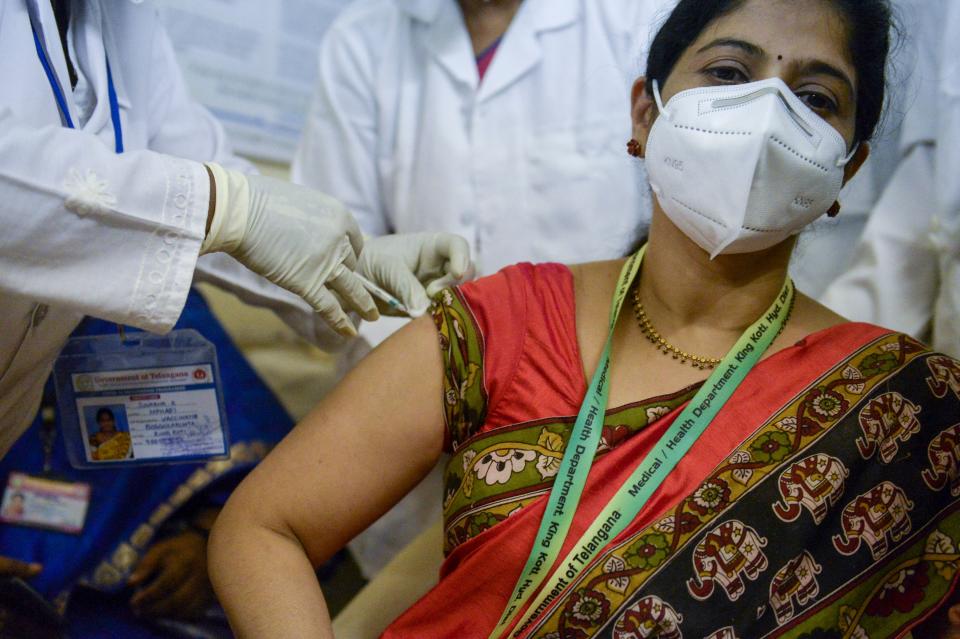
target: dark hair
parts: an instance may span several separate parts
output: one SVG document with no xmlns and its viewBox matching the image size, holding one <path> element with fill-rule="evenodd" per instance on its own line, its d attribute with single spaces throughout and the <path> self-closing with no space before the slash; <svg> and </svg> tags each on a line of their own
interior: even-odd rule
<svg viewBox="0 0 960 639">
<path fill-rule="evenodd" d="M 105 415 L 109 416 L 111 420 L 116 421 L 114 413 L 111 409 L 106 407 L 102 407 L 97 411 L 96 416 L 96 421 L 99 422 L 102 416 Z"/>
<path fill-rule="evenodd" d="M 848 46 L 857 75 L 857 106 L 855 136 L 855 142 L 870 140 L 877 126 L 883 110 L 886 81 L 886 62 L 890 47 L 890 37 L 893 21 L 889 0 L 830 0 L 843 17 L 848 29 Z M 652 79 L 663 86 L 681 56 L 712 22 L 742 7 L 746 0 L 681 0 L 653 39 L 649 54 L 646 73 L 648 93 L 652 94 Z"/>
</svg>

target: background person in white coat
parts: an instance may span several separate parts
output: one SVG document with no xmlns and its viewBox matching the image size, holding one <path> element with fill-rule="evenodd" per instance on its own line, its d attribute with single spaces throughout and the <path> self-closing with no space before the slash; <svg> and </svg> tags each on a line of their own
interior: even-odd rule
<svg viewBox="0 0 960 639">
<path fill-rule="evenodd" d="M 328 30 L 321 44 L 316 92 L 291 173 L 295 182 L 337 194 L 354 213 L 365 234 L 449 231 L 468 238 L 478 275 L 487 275 L 518 261 L 591 261 L 624 255 L 649 221 L 650 207 L 642 169 L 626 153 L 630 84 L 661 10 L 672 8 L 673 0 L 364 0 L 348 5 Z M 350 546 L 366 576 L 372 576 L 429 521 L 439 520 L 438 500 L 439 474 L 435 472 L 412 494 Z M 375 346 L 402 323 L 391 320 L 363 327 L 360 334 Z M 340 363 L 343 369 L 353 366 L 370 348 L 358 340 Z"/>
<path fill-rule="evenodd" d="M 903 10 L 913 16 L 910 38 L 917 50 L 917 62 L 911 76 L 910 96 L 900 136 L 898 163 L 871 215 L 849 269 L 828 288 L 821 301 L 848 318 L 890 326 L 930 342 L 935 349 L 960 357 L 960 179 L 960 3 L 938 0 L 913 0 L 903 3 Z"/>
<path fill-rule="evenodd" d="M 300 318 L 302 327 L 315 321 L 314 309 L 343 335 L 355 332 L 340 303 L 374 320 L 378 309 L 352 272 L 356 267 L 406 300 L 425 295 L 413 276 L 429 281 L 466 266 L 465 248 L 449 237 L 388 238 L 365 249 L 353 217 L 334 198 L 286 183 L 227 169 L 247 166 L 233 157 L 220 126 L 188 94 L 153 3 L 128 0 L 54 0 L 58 13 L 71 15 L 59 28 L 51 0 L 6 0 L 0 4 L 0 80 L 7 89 L 0 94 L 0 344 L 0 456 L 6 451 L 35 416 L 43 385 L 59 349 L 85 314 L 157 332 L 169 330 L 182 310 L 201 253 L 227 252 L 246 266 L 303 297 L 309 304 L 261 279 L 225 255 L 199 266 L 213 281 L 238 288 L 244 296 Z M 455 251 L 459 266 L 446 260 Z"/>
<path fill-rule="evenodd" d="M 541 261 L 572 255 L 578 260 L 596 259 L 626 252 L 649 211 L 635 203 L 644 190 L 634 162 L 623 153 L 628 136 L 617 120 L 628 110 L 629 74 L 635 70 L 657 10 L 671 0 L 374 0 L 349 4 L 329 29 L 322 41 L 315 97 L 292 169 L 295 182 L 338 193 L 367 235 L 447 229 L 469 239 L 478 274 L 490 274 L 518 259 Z M 602 211 L 614 230 L 602 233 L 594 217 Z"/>
<path fill-rule="evenodd" d="M 941 63 L 938 97 L 938 136 L 935 165 L 937 204 L 937 218 L 932 226 L 932 238 L 937 250 L 939 280 L 934 309 L 932 334 L 934 347 L 960 357 L 960 3 L 952 1 L 949 6 L 941 48 Z"/>
<path fill-rule="evenodd" d="M 901 157 L 901 141 L 905 133 L 904 116 L 916 102 L 916 80 L 918 76 L 917 37 L 922 33 L 919 14 L 927 0 L 892 0 L 894 11 L 894 25 L 891 35 L 892 44 L 887 67 L 887 85 L 884 111 L 875 134 L 869 143 L 870 154 L 860 171 L 842 190 L 839 200 L 842 209 L 837 217 L 818 220 L 800 235 L 790 272 L 799 290 L 816 299 L 821 299 L 828 287 L 850 268 L 855 258 L 854 249 L 879 201 L 896 171 Z"/>
</svg>

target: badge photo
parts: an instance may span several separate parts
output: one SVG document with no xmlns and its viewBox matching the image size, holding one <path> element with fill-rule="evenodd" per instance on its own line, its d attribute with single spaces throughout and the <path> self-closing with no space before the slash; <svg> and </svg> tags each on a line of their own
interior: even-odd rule
<svg viewBox="0 0 960 639">
<path fill-rule="evenodd" d="M 81 416 L 81 425 L 88 447 L 87 453 L 89 461 L 114 461 L 134 458 L 125 405 L 120 403 L 106 405 L 90 404 L 82 407 Z"/>
</svg>

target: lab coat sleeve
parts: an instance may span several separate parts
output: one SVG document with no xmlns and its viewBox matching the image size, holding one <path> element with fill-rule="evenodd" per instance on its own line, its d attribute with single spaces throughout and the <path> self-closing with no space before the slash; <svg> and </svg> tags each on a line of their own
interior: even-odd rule
<svg viewBox="0 0 960 639">
<path fill-rule="evenodd" d="M 153 81 L 149 117 L 151 122 L 149 145 L 152 150 L 198 161 L 211 161 L 246 173 L 255 172 L 253 165 L 234 153 L 224 129 L 217 119 L 191 96 L 180 69 L 169 37 L 158 21 L 152 54 Z M 195 275 L 197 281 L 207 282 L 232 293 L 246 303 L 272 310 L 300 335 L 328 351 L 342 347 L 344 340 L 321 320 L 310 306 L 299 297 L 249 270 L 226 253 L 214 253 L 202 256 L 198 259 Z"/>
<path fill-rule="evenodd" d="M 377 145 L 378 139 L 374 49 L 349 21 L 336 21 L 324 36 L 319 53 L 318 77 L 305 128 L 292 165 L 292 178 L 295 182 L 321 190 L 341 200 L 354 215 L 365 234 L 381 235 L 391 232 L 380 188 Z"/>
<path fill-rule="evenodd" d="M 208 283 L 231 293 L 247 304 L 270 309 L 297 334 L 327 352 L 337 352 L 347 344 L 348 340 L 337 333 L 302 299 L 249 270 L 226 254 L 218 253 L 201 257 L 196 274 L 196 280 Z M 356 325 L 358 319 L 355 314 L 350 313 Z"/>
<path fill-rule="evenodd" d="M 209 200 L 209 178 L 202 164 L 148 151 L 117 155 L 99 139 L 87 133 L 54 125 L 41 128 L 20 121 L 9 109 L 0 112 L 0 237 L 0 292 L 157 332 L 169 331 L 179 316 L 188 292 L 204 232 Z"/>
<path fill-rule="evenodd" d="M 918 144 L 907 152 L 877 203 L 856 248 L 851 268 L 831 285 L 820 301 L 836 312 L 852 320 L 870 322 L 907 333 L 924 339 L 929 329 L 938 282 L 936 247 L 931 240 L 930 231 L 936 208 L 933 161 L 934 149 L 932 144 Z"/>
</svg>

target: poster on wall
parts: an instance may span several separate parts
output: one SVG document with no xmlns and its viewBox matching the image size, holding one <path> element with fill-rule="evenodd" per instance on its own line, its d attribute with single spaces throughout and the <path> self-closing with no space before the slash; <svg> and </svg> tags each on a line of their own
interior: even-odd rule
<svg viewBox="0 0 960 639">
<path fill-rule="evenodd" d="M 223 0 L 198 2 L 194 0 L 157 0 L 161 15 L 172 40 L 187 82 L 195 98 L 207 107 L 225 126 L 238 153 L 262 160 L 285 163 L 291 160 L 309 108 L 317 67 L 317 51 L 323 33 L 348 0 Z"/>
</svg>

